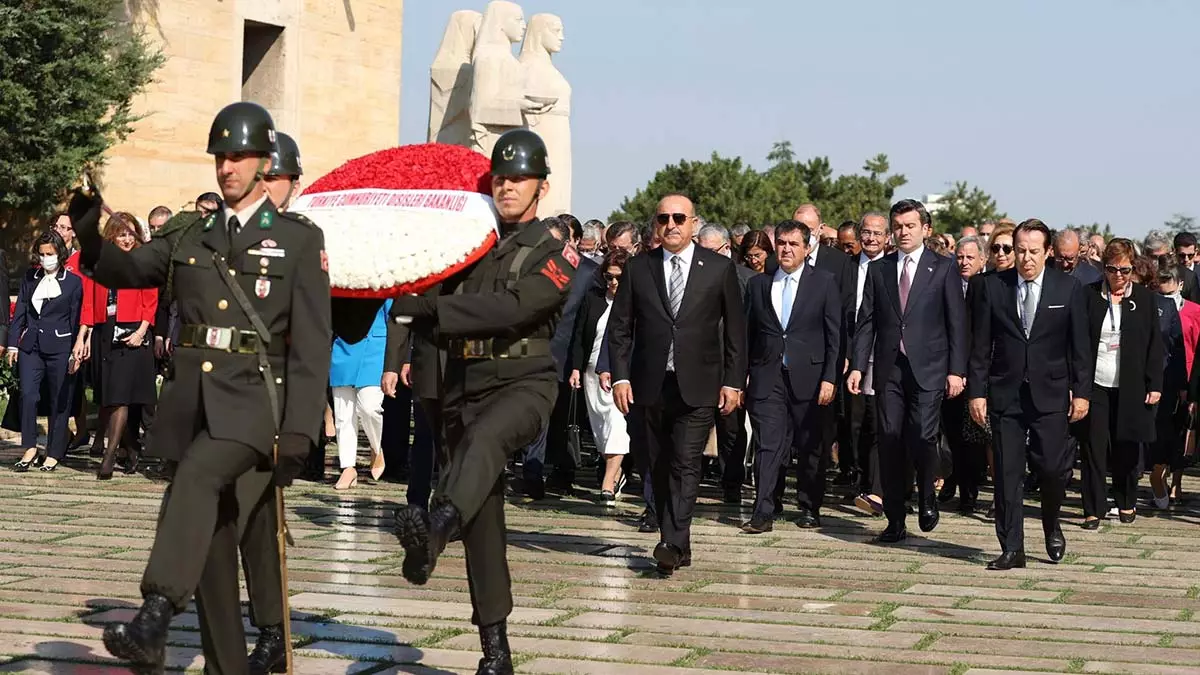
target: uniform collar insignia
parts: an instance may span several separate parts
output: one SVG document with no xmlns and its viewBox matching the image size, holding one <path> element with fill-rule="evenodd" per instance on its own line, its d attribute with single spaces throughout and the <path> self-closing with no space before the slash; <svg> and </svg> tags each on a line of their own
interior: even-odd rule
<svg viewBox="0 0 1200 675">
<path fill-rule="evenodd" d="M 211 230 L 215 223 L 215 213 L 206 219 L 205 224 L 203 229 L 206 231 Z"/>
<path fill-rule="evenodd" d="M 262 212 L 259 221 L 259 228 L 263 230 L 271 229 L 273 222 L 275 212 L 268 209 Z"/>
</svg>

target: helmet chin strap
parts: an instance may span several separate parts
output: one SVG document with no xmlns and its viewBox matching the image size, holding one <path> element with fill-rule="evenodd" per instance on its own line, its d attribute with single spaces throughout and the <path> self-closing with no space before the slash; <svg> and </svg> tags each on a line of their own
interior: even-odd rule
<svg viewBox="0 0 1200 675">
<path fill-rule="evenodd" d="M 290 205 L 291 200 L 296 188 L 297 182 L 294 178 L 289 181 L 289 186 L 288 191 L 280 207 L 281 209 L 286 210 Z"/>
<path fill-rule="evenodd" d="M 258 183 L 263 179 L 264 173 L 268 159 L 266 156 L 259 159 L 253 180 L 236 200 L 239 203 L 249 195 L 255 188 Z"/>
</svg>

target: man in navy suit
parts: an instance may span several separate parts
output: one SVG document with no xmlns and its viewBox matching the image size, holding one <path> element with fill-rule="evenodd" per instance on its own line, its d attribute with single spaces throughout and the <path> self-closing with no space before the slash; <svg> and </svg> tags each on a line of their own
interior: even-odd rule
<svg viewBox="0 0 1200 675">
<path fill-rule="evenodd" d="M 1012 269 L 982 277 L 972 291 L 972 325 L 974 330 L 967 395 L 971 416 L 981 425 L 990 420 L 994 440 L 996 529 L 1003 554 L 989 563 L 988 570 L 1005 570 L 1025 567 L 1022 488 L 1027 443 L 1041 472 L 1042 519 L 1049 560 L 1059 562 L 1065 554 L 1066 544 L 1057 520 L 1073 458 L 1067 450 L 1068 421 L 1077 422 L 1088 413 L 1095 363 L 1089 331 L 1086 291 L 1076 278 L 1046 266 L 1049 230 L 1040 220 L 1030 219 L 1017 226 L 1014 237 L 1017 265 Z"/>
<path fill-rule="evenodd" d="M 775 228 L 775 249 L 779 265 L 773 276 L 757 275 L 749 281 L 746 292 L 749 369 L 747 407 L 760 436 L 755 475 L 757 494 L 753 516 L 742 528 L 744 532 L 756 534 L 773 530 L 777 481 L 785 475 L 794 446 L 798 454 L 798 494 L 801 511 L 796 524 L 808 528 L 820 526 L 819 512 L 825 491 L 826 456 L 821 447 L 821 416 L 817 413 L 833 401 L 839 366 L 842 321 L 838 282 L 832 274 L 807 264 L 810 233 L 807 225 L 796 221 L 784 221 Z"/>
<path fill-rule="evenodd" d="M 940 521 L 933 479 L 938 466 L 937 447 L 943 396 L 956 397 L 963 391 L 967 362 L 966 314 L 960 279 L 954 261 L 926 249 L 923 243 L 931 228 L 931 217 L 922 203 L 907 198 L 896 203 L 888 213 L 897 251 L 868 266 L 863 301 L 858 314 L 847 387 L 852 394 L 860 394 L 863 374 L 873 353 L 884 508 L 889 524 L 878 540 L 890 544 L 906 539 L 906 465 L 911 459 L 918 477 L 919 523 L 922 532 L 932 531 Z"/>
</svg>

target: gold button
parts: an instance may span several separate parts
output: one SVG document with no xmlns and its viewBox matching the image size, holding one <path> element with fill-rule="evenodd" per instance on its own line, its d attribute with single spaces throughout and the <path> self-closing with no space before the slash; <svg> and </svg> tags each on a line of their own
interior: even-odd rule
<svg viewBox="0 0 1200 675">
<path fill-rule="evenodd" d="M 201 366 L 202 371 L 206 373 L 213 371 L 213 364 L 209 361 L 204 361 Z"/>
<path fill-rule="evenodd" d="M 236 276 L 236 271 L 232 269 L 230 269 L 229 272 L 230 276 Z"/>
<path fill-rule="evenodd" d="M 281 377 L 277 377 L 275 380 L 276 385 L 277 384 L 281 384 L 283 383 L 283 379 Z"/>
<path fill-rule="evenodd" d="M 225 299 L 221 299 L 217 305 L 219 310 L 226 310 L 228 307 L 228 301 Z"/>
<path fill-rule="evenodd" d="M 188 262 L 189 265 L 194 265 L 196 260 L 194 257 L 189 257 Z"/>
<path fill-rule="evenodd" d="M 268 268 L 264 267 L 260 269 L 260 274 L 264 276 L 268 274 Z"/>
</svg>

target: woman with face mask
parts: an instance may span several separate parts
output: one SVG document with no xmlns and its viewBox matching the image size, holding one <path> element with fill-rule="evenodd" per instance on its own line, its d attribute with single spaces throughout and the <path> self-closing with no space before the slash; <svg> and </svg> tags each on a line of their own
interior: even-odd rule
<svg viewBox="0 0 1200 675">
<path fill-rule="evenodd" d="M 82 301 L 82 282 L 65 268 L 69 253 L 61 236 L 53 231 L 46 231 L 36 240 L 33 252 L 33 264 L 22 280 L 7 340 L 7 360 L 10 367 L 16 363 L 21 391 L 20 401 L 10 401 L 10 405 L 20 405 L 23 457 L 13 468 L 21 473 L 40 466 L 42 472 L 53 472 L 67 452 L 67 425 L 72 399 L 73 374 L 79 369 L 71 349 L 79 330 Z M 38 429 L 36 419 L 43 380 L 47 385 L 49 399 L 48 435 L 45 454 L 39 456 L 37 445 Z"/>
</svg>

